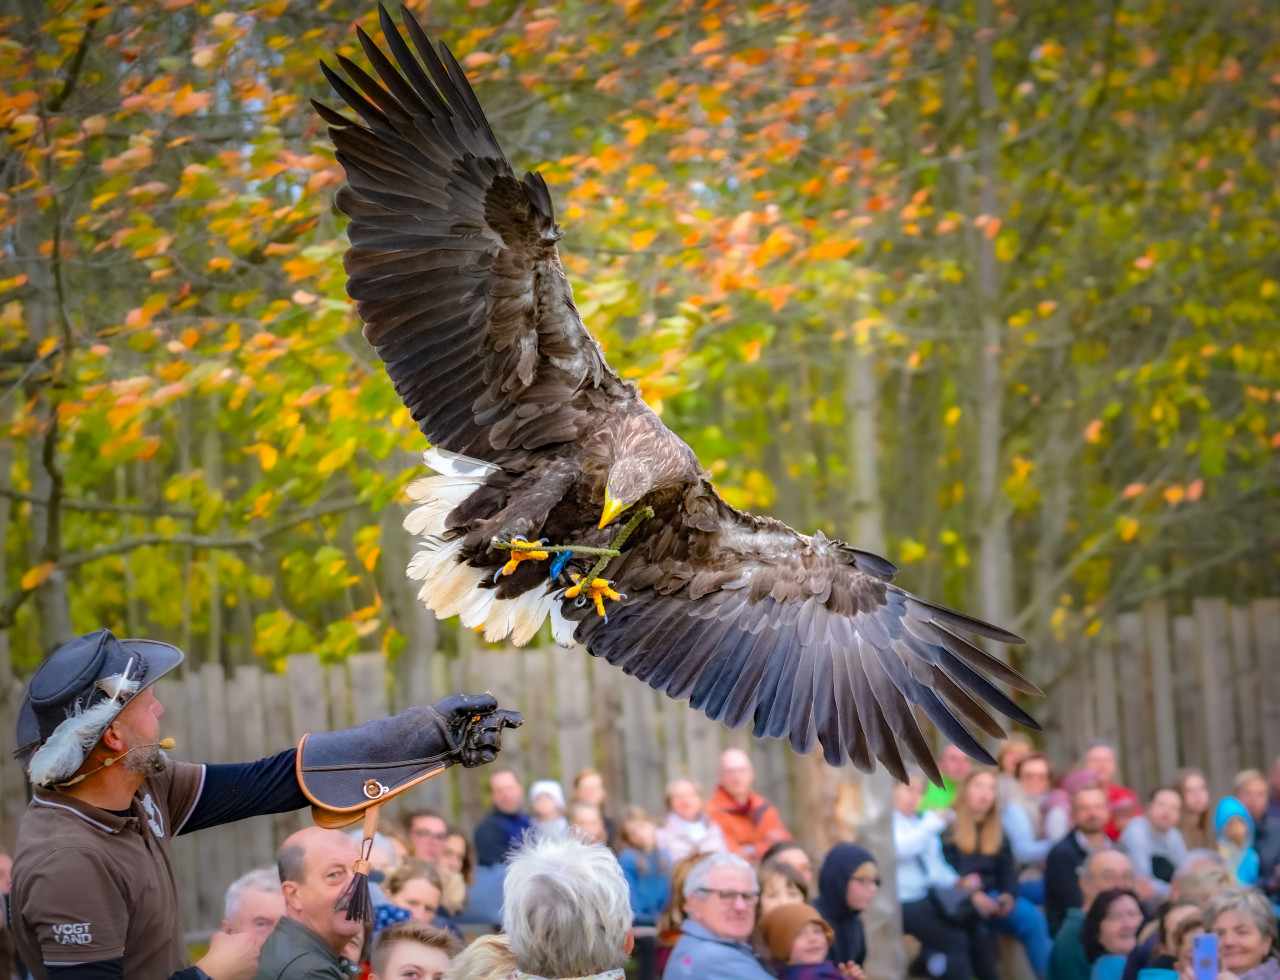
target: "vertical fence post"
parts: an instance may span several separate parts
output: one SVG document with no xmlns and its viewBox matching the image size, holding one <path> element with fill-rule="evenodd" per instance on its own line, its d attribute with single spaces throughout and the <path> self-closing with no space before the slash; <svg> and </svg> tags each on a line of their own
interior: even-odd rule
<svg viewBox="0 0 1280 980">
<path fill-rule="evenodd" d="M 1249 608 L 1236 606 L 1230 609 L 1231 660 L 1235 705 L 1234 713 L 1238 721 L 1239 739 L 1239 758 L 1242 764 L 1252 766 L 1267 758 L 1261 735 L 1263 707 L 1261 696 L 1261 677 L 1255 657 L 1255 646 Z M 1274 672 L 1280 665 L 1276 663 L 1269 672 Z"/>
<path fill-rule="evenodd" d="M 1262 705 L 1261 730 L 1265 758 L 1269 760 L 1280 756 L 1280 599 L 1256 600 L 1252 605 L 1252 616 L 1257 657 L 1262 683 Z"/>
<path fill-rule="evenodd" d="M 1149 759 L 1151 719 L 1144 676 L 1149 674 L 1145 661 L 1142 616 L 1136 613 L 1126 613 L 1117 618 L 1115 630 L 1116 644 L 1115 662 L 1118 676 L 1121 711 L 1120 723 L 1123 739 L 1123 752 L 1121 759 L 1127 766 L 1123 773 L 1129 784 L 1143 799 L 1153 784 L 1152 767 Z"/>
<path fill-rule="evenodd" d="M 1152 686 L 1152 699 L 1157 780 L 1161 784 L 1171 784 L 1178 768 L 1178 746 L 1172 665 L 1170 660 L 1167 609 L 1163 601 L 1154 600 L 1144 603 L 1141 615 L 1146 646 L 1150 653 L 1150 674 Z"/>
<path fill-rule="evenodd" d="M 1225 791 L 1237 769 L 1235 724 L 1233 714 L 1228 709 L 1231 686 L 1227 634 L 1227 607 L 1224 599 L 1195 599 L 1193 606 L 1200 648 L 1200 693 L 1203 705 L 1204 741 L 1207 751 L 1204 757 L 1211 773 L 1211 784 L 1220 792 Z"/>
<path fill-rule="evenodd" d="M 1173 621 L 1174 658 L 1179 722 L 1178 727 L 1181 757 L 1204 770 L 1211 789 L 1215 796 L 1223 793 L 1224 787 L 1215 783 L 1209 771 L 1204 742 L 1203 721 L 1203 704 L 1200 695 L 1200 669 L 1195 624 L 1190 616 L 1176 616 Z"/>
</svg>

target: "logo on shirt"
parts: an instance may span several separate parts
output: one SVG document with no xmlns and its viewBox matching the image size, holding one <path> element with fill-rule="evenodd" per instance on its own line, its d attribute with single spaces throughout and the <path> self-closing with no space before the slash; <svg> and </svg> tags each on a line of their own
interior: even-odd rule
<svg viewBox="0 0 1280 980">
<path fill-rule="evenodd" d="M 158 837 L 164 838 L 163 816 L 159 808 L 153 800 L 151 794 L 147 793 L 141 802 L 142 808 L 147 817 L 148 824 L 153 833 Z"/>
<path fill-rule="evenodd" d="M 59 923 L 52 926 L 54 939 L 59 943 L 65 945 L 89 945 L 93 940 L 90 922 L 80 922 L 78 923 Z"/>
</svg>

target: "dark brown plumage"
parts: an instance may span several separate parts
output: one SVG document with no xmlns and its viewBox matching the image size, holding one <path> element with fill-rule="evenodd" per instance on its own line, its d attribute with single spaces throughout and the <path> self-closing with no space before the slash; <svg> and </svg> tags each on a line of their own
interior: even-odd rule
<svg viewBox="0 0 1280 980">
<path fill-rule="evenodd" d="M 384 9 L 380 19 L 394 65 L 361 30 L 359 38 L 378 80 L 343 58 L 337 59 L 353 85 L 325 66 L 326 76 L 360 122 L 320 105 L 348 179 L 336 202 L 349 217 L 348 290 L 390 378 L 432 446 L 426 458 L 439 474 L 410 489 L 422 504 L 405 523 L 424 542 L 409 571 L 422 582 L 421 598 L 441 616 L 461 615 L 464 624 L 525 643 L 548 616 L 558 641 L 574 640 L 657 689 L 735 727 L 752 721 L 755 735 L 785 737 L 802 753 L 819 741 L 829 762 L 871 768 L 877 758 L 902 779 L 906 757 L 938 776 L 913 705 L 969 754 L 989 760 L 969 726 L 999 738 L 1004 734 L 987 707 L 1031 727 L 1036 723 L 991 680 L 1038 694 L 1020 674 L 961 636 L 972 632 L 1006 643 L 1022 642 L 1006 631 L 920 599 L 891 584 L 896 569 L 882 558 L 819 534 L 804 536 L 775 520 L 739 512 L 720 499 L 692 452 L 611 369 L 579 317 L 557 254 L 558 231 L 547 186 L 536 173 L 515 178 L 459 65 L 443 45 L 438 53 L 406 10 L 402 19 L 419 63 Z M 600 529 L 599 516 L 638 503 L 655 508 L 606 572 L 627 599 L 611 604 L 607 621 L 586 606 L 561 597 L 544 564 L 525 560 L 507 577 L 494 575 L 512 555 L 491 546 L 494 538 L 548 539 L 555 544 L 606 546 L 628 514 Z"/>
</svg>

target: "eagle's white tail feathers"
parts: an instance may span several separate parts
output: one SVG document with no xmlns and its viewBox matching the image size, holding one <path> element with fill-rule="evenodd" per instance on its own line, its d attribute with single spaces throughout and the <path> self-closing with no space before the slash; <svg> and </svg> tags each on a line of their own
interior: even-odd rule
<svg viewBox="0 0 1280 980">
<path fill-rule="evenodd" d="M 443 570 L 434 585 L 431 600 L 428 604 L 440 618 L 446 619 L 459 614 L 488 574 L 484 569 L 474 567 L 464 562 L 457 562 L 450 568 Z"/>
<path fill-rule="evenodd" d="M 524 646 L 535 636 L 548 615 L 553 603 L 552 593 L 545 588 L 528 590 L 517 598 L 512 613 L 512 642 L 517 646 Z"/>
<path fill-rule="evenodd" d="M 497 593 L 495 589 L 476 588 L 472 595 L 468 597 L 459 614 L 461 624 L 468 629 L 474 629 L 483 626 L 488 618 L 497 598 Z"/>
<path fill-rule="evenodd" d="M 423 454 L 423 461 L 430 468 L 442 476 L 468 478 L 477 483 L 483 483 L 488 476 L 502 469 L 494 464 L 431 446 Z"/>
<path fill-rule="evenodd" d="M 556 643 L 563 647 L 568 648 L 573 646 L 575 642 L 573 634 L 577 624 L 565 618 L 562 614 L 558 603 L 553 603 L 549 609 L 551 624 L 552 636 Z"/>
<path fill-rule="evenodd" d="M 491 464 L 433 447 L 425 451 L 423 461 L 439 475 L 420 479 L 409 485 L 408 496 L 419 504 L 405 519 L 404 528 L 422 539 L 422 548 L 415 553 L 408 566 L 409 578 L 422 582 L 418 598 L 441 618 L 459 615 L 462 626 L 471 629 L 483 628 L 485 640 L 494 643 L 510 635 L 514 644 L 521 647 L 530 641 L 550 614 L 555 640 L 563 646 L 571 645 L 575 624 L 561 617 L 552 589 L 534 588 L 511 600 L 498 599 L 496 590 L 481 587 L 489 573 L 460 561 L 463 536 L 445 537 L 452 529 L 447 526 L 447 516 L 493 473 L 499 469 Z"/>
<path fill-rule="evenodd" d="M 450 540 L 440 536 L 425 536 L 421 542 L 422 547 L 411 559 L 407 570 L 410 578 L 428 583 L 443 569 L 448 567 L 461 551 L 464 539 L 460 535 Z"/>
<path fill-rule="evenodd" d="M 408 493 L 411 498 L 422 503 L 406 516 L 403 525 L 406 530 L 417 536 L 427 536 L 441 534 L 448 530 L 447 517 L 458 506 L 480 485 L 473 482 L 465 482 L 453 477 L 432 477 L 419 480 L 409 486 Z"/>
<path fill-rule="evenodd" d="M 424 462 L 440 475 L 415 480 L 407 489 L 408 496 L 421 504 L 409 513 L 404 522 L 404 528 L 414 535 L 427 536 L 444 533 L 448 528 L 446 523 L 448 515 L 478 488 L 498 468 L 487 463 L 432 447 L 424 453 Z"/>
<path fill-rule="evenodd" d="M 508 636 L 511 631 L 513 623 L 513 612 L 517 599 L 501 599 L 493 602 L 484 626 L 484 636 L 486 641 L 491 643 L 500 641 Z"/>
</svg>

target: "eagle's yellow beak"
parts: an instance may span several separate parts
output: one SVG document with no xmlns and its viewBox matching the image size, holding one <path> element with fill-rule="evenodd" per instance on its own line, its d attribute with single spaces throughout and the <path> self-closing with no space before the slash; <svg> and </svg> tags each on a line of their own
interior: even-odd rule
<svg viewBox="0 0 1280 980">
<path fill-rule="evenodd" d="M 605 501 L 600 520 L 598 524 L 598 529 L 603 529 L 625 509 L 627 505 L 616 499 L 606 490 L 606 494 Z"/>
</svg>

